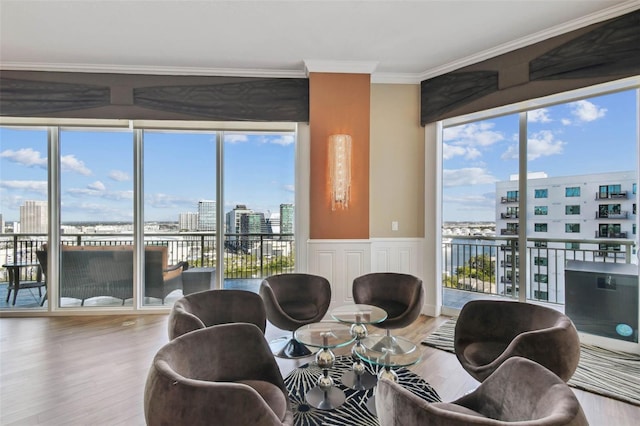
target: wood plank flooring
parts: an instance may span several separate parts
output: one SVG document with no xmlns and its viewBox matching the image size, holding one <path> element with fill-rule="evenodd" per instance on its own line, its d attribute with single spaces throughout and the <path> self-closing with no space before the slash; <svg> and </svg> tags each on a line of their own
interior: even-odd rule
<svg viewBox="0 0 640 426">
<path fill-rule="evenodd" d="M 144 425 L 143 395 L 146 376 L 152 359 L 159 348 L 167 342 L 167 315 L 91 316 L 24 318 L 0 318 L 0 424 L 4 426 L 54 425 Z M 411 369 L 432 384 L 445 401 L 451 400 L 476 387 L 477 383 L 460 366 L 454 355 L 421 345 L 423 360 Z M 640 417 L 640 408 L 632 405 L 578 390 L 574 390 L 582 405 L 591 425 L 635 425 Z M 411 326 L 396 333 L 418 343 L 447 319 L 423 316 Z M 311 359 L 278 360 L 283 375 Z M 287 333 L 268 325 L 266 336 L 271 339 Z"/>
</svg>

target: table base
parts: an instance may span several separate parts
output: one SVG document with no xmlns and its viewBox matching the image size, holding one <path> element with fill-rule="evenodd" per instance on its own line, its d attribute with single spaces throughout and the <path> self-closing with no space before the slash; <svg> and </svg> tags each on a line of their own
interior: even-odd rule
<svg viewBox="0 0 640 426">
<path fill-rule="evenodd" d="M 281 358 L 292 359 L 308 357 L 314 355 L 318 350 L 318 348 L 310 348 L 300 343 L 288 335 L 283 337 L 272 340 L 269 344 L 270 349 L 275 356 Z"/>
<path fill-rule="evenodd" d="M 357 390 L 365 390 L 373 388 L 377 384 L 377 380 L 378 380 L 376 376 L 366 371 L 361 375 L 357 375 L 352 371 L 346 371 L 342 376 L 340 380 L 346 386 L 352 389 Z"/>
<path fill-rule="evenodd" d="M 306 393 L 305 397 L 308 404 L 318 409 L 325 410 L 333 410 L 343 405 L 346 399 L 345 393 L 341 389 L 334 387 L 329 388 L 325 393 L 318 385 Z"/>
</svg>

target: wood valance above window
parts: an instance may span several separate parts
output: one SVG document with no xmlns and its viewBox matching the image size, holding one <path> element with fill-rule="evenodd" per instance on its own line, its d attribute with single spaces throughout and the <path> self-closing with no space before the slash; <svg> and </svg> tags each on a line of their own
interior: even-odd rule
<svg viewBox="0 0 640 426">
<path fill-rule="evenodd" d="M 184 120 L 304 122 L 309 121 L 309 89 L 308 78 L 201 77 L 90 73 L 73 73 L 18 71 L 3 71 L 0 76 L 0 116 L 120 119 L 161 119 Z"/>
<path fill-rule="evenodd" d="M 423 126 L 431 122 L 580 88 L 633 76 L 640 75 L 640 10 L 622 16 L 561 35 L 455 71 L 421 82 L 421 122 Z"/>
</svg>

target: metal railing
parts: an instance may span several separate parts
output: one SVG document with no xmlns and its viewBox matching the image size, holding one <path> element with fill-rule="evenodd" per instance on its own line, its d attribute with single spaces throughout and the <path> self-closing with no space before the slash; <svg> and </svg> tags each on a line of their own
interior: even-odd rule
<svg viewBox="0 0 640 426">
<path fill-rule="evenodd" d="M 442 245 L 443 273 L 443 287 L 451 289 L 516 298 L 516 292 L 512 292 L 512 287 L 518 288 L 518 282 L 521 277 L 526 277 L 526 293 L 528 299 L 563 304 L 565 299 L 564 275 L 566 262 L 572 260 L 606 263 L 630 263 L 635 251 L 635 243 L 631 240 L 576 240 L 528 238 L 525 250 L 527 271 L 520 271 L 518 261 L 512 261 L 521 255 L 517 238 L 503 237 L 487 237 L 479 236 L 444 240 Z M 603 243 L 612 245 L 616 249 L 603 249 Z"/>
<path fill-rule="evenodd" d="M 225 270 L 224 277 L 229 279 L 244 278 L 262 278 L 274 274 L 293 271 L 295 267 L 295 242 L 293 234 L 269 234 L 257 233 L 237 234 L 225 234 L 223 254 Z M 215 267 L 217 253 L 215 233 L 191 232 L 187 233 L 146 233 L 144 237 L 144 245 L 168 246 L 168 264 L 172 265 L 182 261 L 188 262 L 191 267 Z M 42 249 L 47 242 L 47 236 L 43 234 L 0 234 L 0 264 L 13 263 L 37 263 L 36 251 Z M 133 244 L 133 236 L 129 234 L 62 234 L 61 245 L 82 246 L 112 246 Z M 32 280 L 38 268 L 21 268 L 21 280 Z M 0 283 L 7 283 L 8 277 L 5 268 L 0 270 Z"/>
</svg>

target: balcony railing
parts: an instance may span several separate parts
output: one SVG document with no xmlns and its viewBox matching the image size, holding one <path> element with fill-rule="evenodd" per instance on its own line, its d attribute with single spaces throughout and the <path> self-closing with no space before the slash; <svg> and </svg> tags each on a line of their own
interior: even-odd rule
<svg viewBox="0 0 640 426">
<path fill-rule="evenodd" d="M 262 278 L 274 274 L 293 271 L 295 266 L 295 243 L 293 234 L 241 234 L 225 234 L 224 243 L 224 279 L 251 278 Z M 214 267 L 216 262 L 216 233 L 147 233 L 144 237 L 145 245 L 168 246 L 168 264 L 172 265 L 182 261 L 187 261 L 191 267 Z M 0 239 L 0 264 L 11 263 L 37 263 L 36 250 L 41 249 L 48 239 L 45 234 L 1 234 Z M 105 234 L 62 234 L 61 239 L 62 245 L 83 246 L 102 246 L 133 245 L 133 235 Z M 21 268 L 21 280 L 33 280 L 37 271 L 37 268 Z M 0 283 L 8 283 L 7 271 L 2 268 L 0 272 Z"/>
<path fill-rule="evenodd" d="M 501 219 L 516 219 L 520 216 L 519 215 L 518 213 L 501 213 Z"/>
<path fill-rule="evenodd" d="M 596 212 L 596 219 L 626 219 L 630 216 L 628 211 L 622 211 L 620 212 Z"/>
<path fill-rule="evenodd" d="M 512 292 L 511 285 L 517 289 L 520 278 L 526 279 L 526 295 L 528 299 L 560 304 L 565 303 L 564 271 L 566 260 L 576 260 L 604 263 L 631 263 L 631 258 L 635 259 L 634 240 L 576 240 L 527 238 L 526 254 L 527 270 L 521 272 L 519 263 L 506 259 L 507 254 L 520 257 L 524 254 L 517 245 L 517 238 L 509 237 L 474 237 L 474 238 L 445 241 L 442 247 L 443 253 L 442 257 L 443 285 L 446 289 L 455 289 L 469 292 L 511 297 L 516 297 L 517 292 Z M 568 243 L 579 243 L 579 248 L 567 248 Z M 602 250 L 603 243 L 615 248 Z"/>
<path fill-rule="evenodd" d="M 597 192 L 595 198 L 596 200 L 607 199 L 626 199 L 628 198 L 627 193 L 627 191 L 623 191 L 619 192 L 603 193 Z"/>
<path fill-rule="evenodd" d="M 516 229 L 507 228 L 503 228 L 501 229 L 500 230 L 500 234 L 503 235 L 516 235 L 518 234 L 518 230 Z"/>
<path fill-rule="evenodd" d="M 519 197 L 501 197 L 501 202 L 502 204 L 509 203 L 514 203 L 519 202 Z"/>
<path fill-rule="evenodd" d="M 616 238 L 626 239 L 627 237 L 627 232 L 617 232 L 609 231 L 605 232 L 595 231 L 595 238 L 610 238 L 608 239 L 614 238 L 618 239 Z"/>
</svg>

